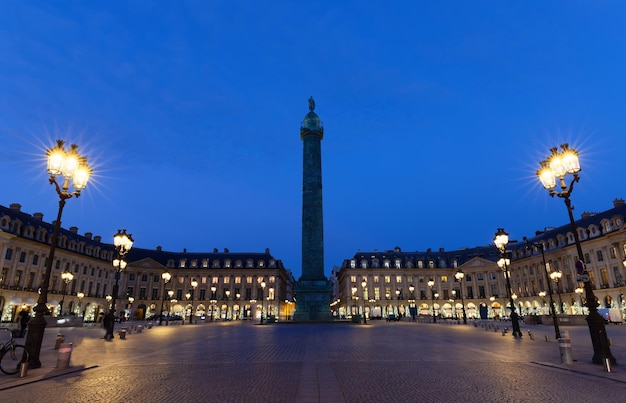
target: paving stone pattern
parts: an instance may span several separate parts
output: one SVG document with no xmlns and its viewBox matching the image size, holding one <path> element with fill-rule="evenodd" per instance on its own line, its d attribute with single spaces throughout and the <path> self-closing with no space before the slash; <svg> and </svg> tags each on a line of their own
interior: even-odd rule
<svg viewBox="0 0 626 403">
<path fill-rule="evenodd" d="M 572 365 L 561 364 L 559 347 L 549 326 L 525 327 L 523 340 L 514 339 L 509 332 L 503 336 L 500 330 L 471 325 L 373 321 L 367 325 L 345 324 L 318 325 L 280 324 L 259 325 L 251 322 L 222 322 L 180 326 L 158 326 L 108 342 L 102 339 L 104 332 L 101 328 L 47 329 L 41 356 L 42 368 L 30 371 L 26 377 L 0 375 L 0 400 L 8 402 L 156 402 L 177 401 L 234 402 L 448 402 L 461 400 L 467 402 L 570 402 L 587 401 L 622 402 L 626 393 L 626 326 L 607 326 L 607 332 L 613 343 L 611 349 L 618 362 L 609 373 L 601 366 L 591 364 L 592 349 L 588 329 L 584 327 L 568 327 L 575 361 Z M 58 352 L 52 348 L 57 332 L 63 333 L 67 342 L 73 342 L 71 366 L 67 369 L 55 369 Z M 528 335 L 528 329 L 534 334 L 534 341 Z"/>
</svg>

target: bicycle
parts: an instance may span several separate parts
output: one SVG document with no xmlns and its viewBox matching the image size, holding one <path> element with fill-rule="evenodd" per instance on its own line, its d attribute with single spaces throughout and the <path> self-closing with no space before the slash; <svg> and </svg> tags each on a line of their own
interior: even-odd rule
<svg viewBox="0 0 626 403">
<path fill-rule="evenodd" d="M 14 337 L 14 329 L 3 328 L 11 334 L 10 340 L 3 344 L 0 344 L 0 370 L 7 375 L 15 374 L 20 371 L 21 364 L 27 362 L 29 357 L 29 352 L 24 345 L 16 344 Z"/>
</svg>

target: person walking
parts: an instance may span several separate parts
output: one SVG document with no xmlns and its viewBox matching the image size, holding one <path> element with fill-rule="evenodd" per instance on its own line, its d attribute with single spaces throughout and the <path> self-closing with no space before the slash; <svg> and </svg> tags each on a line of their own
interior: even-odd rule
<svg viewBox="0 0 626 403">
<path fill-rule="evenodd" d="M 113 339 L 114 338 L 113 331 L 114 333 L 115 315 L 115 310 L 111 309 L 104 317 L 103 321 L 103 325 L 105 329 L 105 337 L 104 335 L 105 340 L 109 341 Z"/>
</svg>

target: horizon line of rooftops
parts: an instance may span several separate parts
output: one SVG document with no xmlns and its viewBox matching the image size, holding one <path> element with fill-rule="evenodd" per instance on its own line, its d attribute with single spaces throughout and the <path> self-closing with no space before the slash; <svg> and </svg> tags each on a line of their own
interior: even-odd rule
<svg viewBox="0 0 626 403">
<path fill-rule="evenodd" d="M 499 257 L 499 253 L 494 244 L 446 251 L 441 247 L 435 253 L 430 247 L 424 251 L 403 252 L 397 245 L 393 250 L 365 252 L 358 250 L 351 259 L 345 259 L 340 267 L 354 266 L 354 259 L 364 260 L 387 259 L 389 254 L 394 261 L 393 268 L 440 268 L 457 267 L 477 256 L 495 262 Z M 9 208 L 0 205 L 0 231 L 11 233 L 46 244 L 50 243 L 54 224 L 43 221 L 43 213 L 29 214 L 21 211 L 20 203 L 12 203 Z M 129 253 L 128 259 L 140 260 L 148 257 L 163 263 L 167 257 L 167 267 L 172 267 L 171 260 L 182 261 L 200 259 L 208 255 L 219 255 L 223 258 L 235 261 L 243 259 L 247 261 L 246 266 L 250 267 L 249 262 L 251 257 L 266 257 L 270 267 L 283 267 L 281 260 L 274 259 L 267 247 L 264 252 L 231 252 L 225 247 L 221 253 L 216 247 L 212 252 L 188 252 L 185 247 L 182 252 L 164 251 L 160 245 L 154 249 L 132 248 Z M 577 226 L 581 243 L 582 242 L 621 228 L 624 223 L 624 217 L 626 206 L 623 199 L 614 199 L 614 208 L 598 213 L 584 212 L 576 223 L 587 221 L 586 226 Z M 113 243 L 102 243 L 102 236 L 95 236 L 90 232 L 80 235 L 77 227 L 73 226 L 68 229 L 61 228 L 58 247 L 77 253 L 105 260 L 111 260 L 115 251 Z M 565 247 L 574 243 L 574 237 L 571 231 L 570 223 L 559 227 L 548 227 L 541 231 L 537 231 L 533 237 L 529 237 L 528 241 L 545 243 L 545 250 Z M 528 250 L 526 241 L 510 240 L 508 249 L 513 260 L 533 255 L 536 250 Z M 200 265 L 208 269 L 208 259 Z M 397 262 L 400 254 L 405 264 Z M 186 256 L 182 260 L 179 256 Z"/>
</svg>

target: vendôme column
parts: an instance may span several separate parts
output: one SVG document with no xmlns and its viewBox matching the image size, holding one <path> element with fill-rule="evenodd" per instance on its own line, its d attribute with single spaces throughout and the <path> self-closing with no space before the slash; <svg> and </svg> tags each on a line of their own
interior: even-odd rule
<svg viewBox="0 0 626 403">
<path fill-rule="evenodd" d="M 296 285 L 296 309 L 294 320 L 299 321 L 325 321 L 332 320 L 330 305 L 332 294 L 332 289 L 324 273 L 324 249 L 321 154 L 321 142 L 324 130 L 320 119 L 314 111 L 315 107 L 315 100 L 310 96 L 309 101 L 309 110 L 302 123 L 300 131 L 300 136 L 303 143 L 303 184 L 302 229 L 302 274 Z"/>
</svg>

